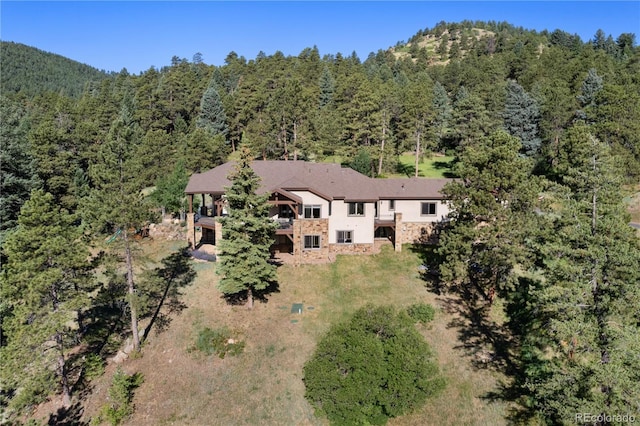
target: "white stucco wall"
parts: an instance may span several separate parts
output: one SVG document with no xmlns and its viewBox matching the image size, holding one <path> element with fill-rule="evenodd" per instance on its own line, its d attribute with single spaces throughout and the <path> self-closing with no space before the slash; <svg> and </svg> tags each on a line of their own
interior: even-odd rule
<svg viewBox="0 0 640 426">
<path fill-rule="evenodd" d="M 302 205 L 320 205 L 321 209 L 320 213 L 322 218 L 329 218 L 329 201 L 326 200 L 310 192 L 306 191 L 289 191 L 292 193 L 300 197 L 303 201 Z M 304 210 L 301 210 L 301 218 L 303 218 Z"/>
<path fill-rule="evenodd" d="M 348 204 L 341 200 L 334 200 L 332 203 L 332 213 L 329 222 L 329 244 L 336 244 L 337 231 L 353 231 L 353 244 L 371 244 L 374 240 L 374 224 L 375 208 L 374 203 L 364 203 L 364 216 L 348 216 Z"/>
<path fill-rule="evenodd" d="M 403 222 L 435 222 L 440 221 L 448 215 L 449 209 L 446 203 L 441 200 L 395 200 L 395 210 L 389 210 L 389 200 L 381 200 L 379 208 L 380 219 L 385 220 L 389 220 L 393 219 L 393 214 L 397 212 L 402 213 L 402 218 Z M 432 202 L 436 203 L 436 212 L 435 216 L 421 216 L 421 202 Z"/>
</svg>

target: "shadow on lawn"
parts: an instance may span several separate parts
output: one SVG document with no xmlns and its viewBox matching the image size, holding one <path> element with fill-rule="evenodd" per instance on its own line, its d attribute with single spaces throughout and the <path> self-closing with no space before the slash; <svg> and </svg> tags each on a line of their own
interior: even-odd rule
<svg viewBox="0 0 640 426">
<path fill-rule="evenodd" d="M 515 293 L 509 300 L 503 300 L 505 313 L 508 320 L 498 324 L 490 315 L 492 307 L 486 300 L 482 291 L 471 283 L 458 286 L 446 285 L 440 278 L 439 269 L 442 262 L 434 245 L 415 245 L 412 249 L 421 259 L 420 273 L 427 289 L 438 296 L 437 300 L 442 310 L 452 317 L 446 326 L 457 331 L 459 344 L 454 347 L 461 351 L 476 369 L 487 369 L 499 372 L 507 376 L 506 380 L 498 385 L 497 389 L 481 397 L 487 400 L 513 403 L 508 414 L 508 420 L 516 424 L 521 424 L 524 420 L 533 418 L 535 413 L 523 403 L 530 393 L 524 385 L 526 378 L 519 354 L 520 341 L 528 333 L 535 317 L 534 308 L 527 305 L 527 290 L 536 284 L 524 278 L 520 279 L 519 288 L 526 290 Z"/>
<path fill-rule="evenodd" d="M 156 268 L 145 275 L 145 281 L 151 284 L 152 290 L 148 292 L 152 304 L 155 303 L 156 307 L 151 315 L 151 319 L 143 333 L 142 340 L 145 341 L 154 325 L 157 332 L 161 332 L 167 329 L 171 320 L 170 314 L 180 313 L 187 307 L 180 299 L 181 289 L 193 283 L 196 274 L 191 263 L 191 254 L 187 246 L 177 252 L 173 253 L 162 260 L 162 267 Z M 165 312 L 161 311 L 165 308 Z"/>
<path fill-rule="evenodd" d="M 272 281 L 265 289 L 259 290 L 253 290 L 253 294 L 254 300 L 263 303 L 268 303 L 268 298 L 271 294 L 280 292 L 279 285 L 277 281 Z M 243 291 L 241 292 L 222 296 L 228 304 L 237 306 L 242 305 L 246 305 L 248 300 L 248 291 Z"/>
</svg>

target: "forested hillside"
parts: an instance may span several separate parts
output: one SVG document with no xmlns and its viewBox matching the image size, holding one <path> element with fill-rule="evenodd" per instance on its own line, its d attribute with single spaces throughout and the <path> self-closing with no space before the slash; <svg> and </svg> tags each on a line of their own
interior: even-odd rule
<svg viewBox="0 0 640 426">
<path fill-rule="evenodd" d="M 640 182 L 640 52 L 633 34 L 608 35 L 599 30 L 588 42 L 561 30 L 536 32 L 497 22 L 440 23 L 417 33 L 406 42 L 359 59 L 356 55 L 322 54 L 312 46 L 293 56 L 260 54 L 250 60 L 230 51 L 223 66 L 207 66 L 198 53 L 190 60 L 174 57 L 169 66 L 132 75 L 124 71 L 110 76 L 85 66 L 17 44 L 2 43 L 0 238 L 3 264 L 1 313 L 3 354 L 9 358 L 0 395 L 13 411 L 40 400 L 54 381 L 65 397 L 70 398 L 68 367 L 78 367 L 86 358 L 65 358 L 69 347 L 87 339 L 100 321 L 96 312 L 120 309 L 112 329 L 133 334 L 133 344 L 138 348 L 136 315 L 151 315 L 142 305 L 145 286 L 158 284 L 157 276 L 140 289 L 133 264 L 134 232 L 152 220 L 160 207 L 179 213 L 186 175 L 222 164 L 246 146 L 258 159 L 341 161 L 377 178 L 396 171 L 399 154 L 411 152 L 419 159 L 437 152 L 455 156 L 457 183 L 445 189 L 453 209 L 450 225 L 442 230 L 437 269 L 443 291 L 457 292 L 479 304 L 502 300 L 511 337 L 500 355 L 512 361 L 498 366 L 513 377 L 512 398 L 551 424 L 586 407 L 580 401 L 591 401 L 592 414 L 604 406 L 628 410 L 638 395 L 638 294 L 639 249 L 622 207 L 623 187 Z M 19 366 L 34 348 L 55 342 L 59 370 L 33 368 L 33 377 L 21 384 Z M 115 241 L 109 256 L 98 256 L 88 265 L 89 241 Z M 27 330 L 31 323 L 55 315 L 56 321 L 32 334 Z M 32 249 L 48 238 L 56 242 L 49 253 Z M 142 196 L 150 186 L 159 188 L 153 197 Z M 98 294 L 89 301 L 77 292 Z"/>
<path fill-rule="evenodd" d="M 47 91 L 58 92 L 75 99 L 85 90 L 88 83 L 98 81 L 107 77 L 107 73 L 56 54 L 45 52 L 36 48 L 13 42 L 1 42 L 0 43 L 0 67 L 2 71 L 0 75 L 0 94 L 18 94 L 29 97 Z"/>
</svg>

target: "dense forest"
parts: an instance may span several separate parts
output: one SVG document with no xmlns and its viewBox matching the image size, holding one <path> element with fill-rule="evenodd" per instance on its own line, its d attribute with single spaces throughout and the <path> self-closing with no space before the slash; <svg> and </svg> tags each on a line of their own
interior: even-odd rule
<svg viewBox="0 0 640 426">
<path fill-rule="evenodd" d="M 640 363 L 637 358 L 640 312 L 638 242 L 621 207 L 622 187 L 640 181 L 640 52 L 633 34 L 608 35 L 599 30 L 588 42 L 561 30 L 534 32 L 502 22 L 439 23 L 386 50 L 379 50 L 363 60 L 355 54 L 322 54 L 312 46 L 293 56 L 260 54 L 251 60 L 230 52 L 222 66 L 208 66 L 198 52 L 190 60 L 174 56 L 169 66 L 132 75 L 126 69 L 110 74 L 19 44 L 2 42 L 0 237 L 2 248 L 2 350 L 5 363 L 1 403 L 13 410 L 38 401 L 53 382 L 69 398 L 68 366 L 82 361 L 66 352 L 93 331 L 89 317 L 100 303 L 113 307 L 113 299 L 87 299 L 99 289 L 138 295 L 131 263 L 132 234 L 162 206 L 177 214 L 183 208 L 179 186 L 190 173 L 206 170 L 237 156 L 240 147 L 248 147 L 256 158 L 317 161 L 336 159 L 376 178 L 395 171 L 400 153 L 411 152 L 420 157 L 439 152 L 456 156 L 455 173 L 460 179 L 446 190 L 455 212 L 449 227 L 442 229 L 439 266 L 443 291 L 470 289 L 468 296 L 491 304 L 496 296 L 503 299 L 515 337 L 511 351 L 518 354 L 513 391 L 527 408 L 551 424 L 589 403 L 593 413 L 638 409 Z M 20 377 L 20 366 L 42 342 L 56 348 L 57 373 L 32 367 L 28 381 Z M 114 256 L 102 254 L 86 264 L 91 239 L 120 236 Z M 131 302 L 131 328 L 137 328 L 135 316 L 148 314 L 144 305 Z M 54 318 L 32 333 L 38 318 Z M 142 195 L 149 186 L 159 188 L 151 198 Z M 47 240 L 48 252 L 34 249 Z M 66 329 L 72 318 L 79 326 Z"/>
</svg>

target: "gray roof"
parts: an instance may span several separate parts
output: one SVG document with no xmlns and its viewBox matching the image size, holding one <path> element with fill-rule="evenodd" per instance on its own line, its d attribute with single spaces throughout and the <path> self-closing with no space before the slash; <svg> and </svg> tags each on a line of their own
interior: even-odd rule
<svg viewBox="0 0 640 426">
<path fill-rule="evenodd" d="M 382 199 L 442 199 L 440 191 L 448 179 L 405 178 L 373 179 L 335 163 L 313 163 L 301 161 L 252 161 L 252 168 L 261 179 L 260 193 L 282 190 L 287 191 L 309 191 L 327 200 L 340 199 L 350 202 L 370 202 Z M 185 190 L 186 194 L 197 194 L 202 193 L 220 195 L 225 193 L 225 188 L 232 184 L 227 177 L 233 170 L 236 162 L 229 162 L 205 172 L 192 175 Z"/>
</svg>

